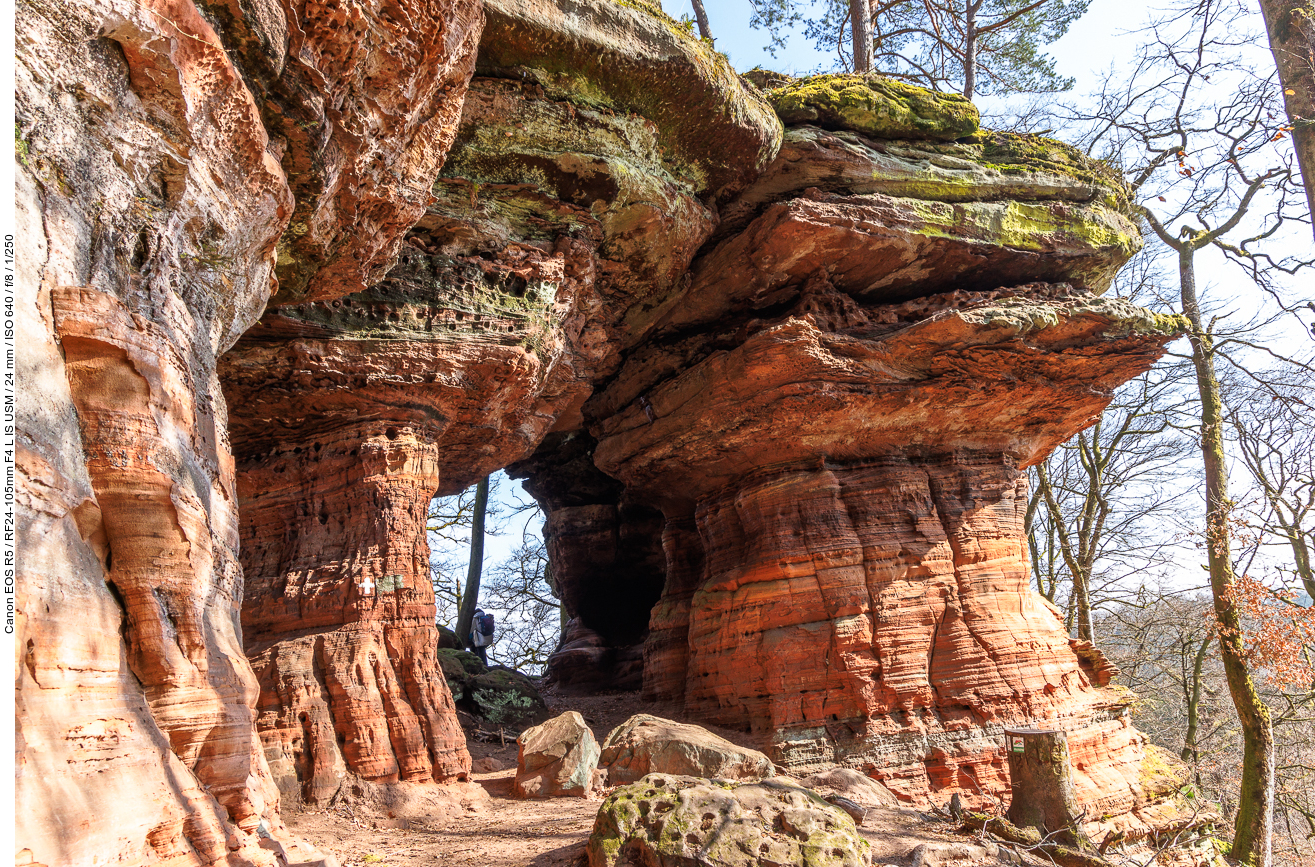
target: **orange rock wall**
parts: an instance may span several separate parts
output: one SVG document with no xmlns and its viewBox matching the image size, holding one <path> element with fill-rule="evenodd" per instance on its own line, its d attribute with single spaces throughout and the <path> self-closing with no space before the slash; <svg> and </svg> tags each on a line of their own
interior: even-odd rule
<svg viewBox="0 0 1315 867">
<path fill-rule="evenodd" d="M 683 683 L 687 710 L 722 725 L 758 730 L 770 740 L 776 761 L 802 770 L 835 763 L 863 767 L 908 801 L 958 790 L 969 796 L 1001 794 L 1008 786 L 999 740 L 1000 726 L 1028 720 L 1102 731 L 1129 729 L 1118 703 L 1100 692 L 1071 650 L 1063 627 L 1029 588 L 1022 520 L 1026 502 L 1026 478 L 1010 459 L 1001 454 L 963 453 L 920 457 L 894 456 L 864 464 L 767 473 L 701 502 L 696 518 L 707 565 L 690 600 L 685 671 L 677 653 L 650 654 L 646 680 L 653 685 Z M 1128 810 L 1139 793 L 1117 774 L 1106 774 L 1086 791 Z M 1109 757 L 1088 755 L 1079 764 L 1101 765 Z"/>
<path fill-rule="evenodd" d="M 323 294 L 343 279 L 368 280 L 368 269 L 344 273 L 344 263 L 376 255 L 370 220 L 330 218 L 357 179 L 329 177 L 340 192 L 310 201 L 296 185 L 299 209 L 281 248 L 281 289 L 271 308 L 220 361 L 239 480 L 243 561 L 248 590 L 243 609 L 246 646 L 260 679 L 258 729 L 284 796 L 322 804 L 353 775 L 373 781 L 454 779 L 469 769 L 450 699 L 431 652 L 438 645 L 423 534 L 424 505 L 437 493 L 453 493 L 530 452 L 553 429 L 573 430 L 594 383 L 616 369 L 629 334 L 628 314 L 680 280 L 716 221 L 712 198 L 741 189 L 774 154 L 780 128 L 770 109 L 723 66 L 709 63 L 710 50 L 641 10 L 590 0 L 564 13 L 554 2 L 490 3 L 479 74 L 469 84 L 451 152 L 384 279 L 336 298 Z M 629 72 L 651 76 L 668 90 L 634 89 L 609 68 L 595 89 L 573 90 L 541 67 L 592 63 L 621 43 L 636 60 Z M 624 567 L 630 515 L 611 500 L 611 521 L 596 527 L 610 545 L 605 559 Z M 677 91 L 717 107 L 657 127 L 654 112 L 669 114 Z M 300 73 L 292 69 L 269 86 L 272 110 L 294 116 L 285 88 Z M 647 608 L 625 611 L 632 643 L 643 633 Z M 660 593 L 661 563 L 649 569 L 646 606 Z M 489 68 L 490 56 L 518 62 L 515 73 Z M 750 112 L 722 112 L 721 101 L 745 100 Z M 734 141 L 738 159 L 728 160 L 717 142 Z M 383 186 L 366 187 L 378 202 L 393 194 Z M 638 645 L 625 662 L 638 679 Z M 661 525 L 657 511 L 640 509 L 649 524 Z"/>
<path fill-rule="evenodd" d="M 437 484 L 438 456 L 434 445 L 418 441 L 412 430 L 393 428 L 368 432 L 348 428 L 294 453 L 279 455 L 241 473 L 243 565 L 247 585 L 243 620 L 246 647 L 261 686 L 257 720 L 266 755 L 285 797 L 294 803 L 324 804 L 337 793 L 349 773 L 371 781 L 449 781 L 465 775 L 470 769 L 453 702 L 436 660 L 437 636 L 424 530 L 428 503 Z"/>
<path fill-rule="evenodd" d="M 19 853 L 45 864 L 272 865 L 290 841 L 278 815 L 279 794 L 254 727 L 258 684 L 241 642 L 238 490 L 216 358 L 258 319 L 273 289 L 278 245 L 300 203 L 298 191 L 341 173 L 270 129 L 266 70 L 240 44 L 243 32 L 287 70 L 290 21 L 296 65 L 342 35 L 299 29 L 297 15 L 321 12 L 257 2 L 240 21 L 184 0 L 59 0 L 18 9 L 16 91 L 19 148 L 19 336 L 18 503 L 19 547 L 16 823 Z M 423 63 L 431 87 L 418 93 L 432 106 L 424 127 L 372 125 L 374 97 L 395 87 L 378 51 L 407 66 L 406 51 L 357 33 L 350 38 L 372 71 L 353 75 L 356 97 L 300 119 L 306 135 L 332 140 L 331 125 L 368 132 L 373 147 L 405 163 L 417 136 L 426 139 L 414 170 L 432 176 L 452 135 L 479 25 L 474 3 L 435 3 L 428 13 L 447 22 Z M 370 232 L 374 253 L 352 248 L 363 260 L 387 258 L 405 226 Z M 310 97 L 336 63 L 334 49 L 320 53 L 303 92 Z M 366 160 L 346 174 L 371 187 L 393 172 Z M 436 67 L 431 56 L 463 43 L 466 54 Z"/>
</svg>

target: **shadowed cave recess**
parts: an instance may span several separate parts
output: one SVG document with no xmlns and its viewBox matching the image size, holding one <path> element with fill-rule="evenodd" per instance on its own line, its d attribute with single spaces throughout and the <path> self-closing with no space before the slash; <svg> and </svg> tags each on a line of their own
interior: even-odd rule
<svg viewBox="0 0 1315 867">
<path fill-rule="evenodd" d="M 1140 242 L 1120 176 L 1058 141 L 982 130 L 968 100 L 847 75 L 761 85 L 647 3 L 603 0 L 386 0 L 338 20 L 313 3 L 56 2 L 19 8 L 18 126 L 31 158 L 19 169 L 20 230 L 37 263 L 20 274 L 20 378 L 37 398 L 19 414 L 20 508 L 19 841 L 39 864 L 92 864 L 106 850 L 128 863 L 271 865 L 287 834 L 279 811 L 358 795 L 464 784 L 471 760 L 440 665 L 425 529 L 427 503 L 505 467 L 542 505 L 555 586 L 573 622 L 549 672 L 565 689 L 633 689 L 708 722 L 751 733 L 776 764 L 796 774 L 838 764 L 867 772 L 909 804 L 991 798 L 1008 790 L 1002 728 L 1037 723 L 1069 730 L 1076 798 L 1099 829 L 1143 834 L 1172 819 L 1173 765 L 1139 734 L 1099 652 L 1069 640 L 1057 613 L 1029 587 L 1023 530 L 1027 468 L 1098 416 L 1117 386 L 1146 370 L 1185 325 L 1101 294 Z"/>
</svg>

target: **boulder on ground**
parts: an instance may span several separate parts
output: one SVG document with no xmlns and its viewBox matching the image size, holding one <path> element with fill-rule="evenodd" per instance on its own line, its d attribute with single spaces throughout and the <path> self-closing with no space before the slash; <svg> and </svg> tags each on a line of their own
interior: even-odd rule
<svg viewBox="0 0 1315 867">
<path fill-rule="evenodd" d="M 499 666 L 492 668 L 472 680 L 467 692 L 476 714 L 491 723 L 511 727 L 522 727 L 540 722 L 548 716 L 546 704 L 531 680 L 520 672 Z"/>
<path fill-rule="evenodd" d="M 601 806 L 587 848 L 589 867 L 617 867 L 622 864 L 642 864 L 653 867 L 756 867 L 760 865 L 807 865 L 811 867 L 867 867 L 872 863 L 869 843 L 860 837 L 852 819 L 844 812 L 826 803 L 807 789 L 773 780 L 751 783 L 714 782 L 694 777 L 653 774 L 613 792 Z"/>
<path fill-rule="evenodd" d="M 773 763 L 763 753 L 736 745 L 696 725 L 683 724 L 646 714 L 638 714 L 630 718 L 612 731 L 604 741 L 599 766 L 607 771 L 608 785 L 622 785 L 631 783 L 650 773 L 660 773 L 732 780 L 759 780 L 774 775 Z"/>
<path fill-rule="evenodd" d="M 503 763 L 494 757 L 483 757 L 485 758 L 473 759 L 471 768 L 472 772 L 482 774 L 499 772 L 504 769 Z"/>
<path fill-rule="evenodd" d="M 454 701 L 460 703 L 469 697 L 468 692 L 475 678 L 485 673 L 487 668 L 477 655 L 465 650 L 449 648 L 441 648 L 436 651 L 437 659 Z"/>
<path fill-rule="evenodd" d="M 841 767 L 837 767 L 811 775 L 802 781 L 803 785 L 816 790 L 824 795 L 837 795 L 848 799 L 864 807 L 897 807 L 899 803 L 895 795 L 881 783 L 854 769 Z"/>
<path fill-rule="evenodd" d="M 513 797 L 522 798 L 540 798 L 565 796 L 588 797 L 595 792 L 595 768 L 600 755 L 600 748 L 579 712 L 570 711 L 523 732 L 517 740 L 519 746 L 516 775 L 512 790 Z"/>
<path fill-rule="evenodd" d="M 464 643 L 454 630 L 442 625 L 438 625 L 437 629 L 438 633 L 438 642 L 437 647 L 440 649 L 447 649 L 462 650 L 464 647 Z"/>
</svg>

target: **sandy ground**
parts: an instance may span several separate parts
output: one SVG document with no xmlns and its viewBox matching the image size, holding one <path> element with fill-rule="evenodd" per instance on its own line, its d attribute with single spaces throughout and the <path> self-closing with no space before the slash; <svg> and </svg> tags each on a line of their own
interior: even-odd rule
<svg viewBox="0 0 1315 867">
<path fill-rule="evenodd" d="M 523 801 L 509 798 L 516 762 L 515 741 L 485 743 L 471 738 L 467 743 L 474 760 L 491 758 L 502 764 L 503 770 L 472 774 L 472 780 L 484 789 L 432 817 L 411 815 L 406 818 L 389 817 L 387 811 L 360 804 L 338 806 L 323 812 L 286 815 L 288 827 L 300 837 L 335 857 L 340 867 L 432 867 L 436 865 L 480 865 L 484 867 L 584 867 L 584 847 L 601 801 L 575 798 Z M 874 845 L 874 864 L 909 865 L 911 850 L 920 843 L 935 845 L 961 844 L 969 838 L 953 833 L 951 826 L 912 810 L 873 810 L 859 831 Z M 554 714 L 574 709 L 582 713 L 601 744 L 608 732 L 635 713 L 647 713 L 679 719 L 670 709 L 642 702 L 636 693 L 582 697 L 545 695 Z M 712 728 L 713 732 L 745 746 L 755 746 L 741 733 Z"/>
</svg>

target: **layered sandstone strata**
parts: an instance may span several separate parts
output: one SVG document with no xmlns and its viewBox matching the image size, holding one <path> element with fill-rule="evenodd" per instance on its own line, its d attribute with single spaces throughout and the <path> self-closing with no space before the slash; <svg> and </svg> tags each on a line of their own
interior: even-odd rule
<svg viewBox="0 0 1315 867">
<path fill-rule="evenodd" d="M 424 536 L 426 504 L 437 493 L 453 493 L 531 451 L 556 425 L 574 426 L 595 382 L 614 371 L 650 296 L 672 291 L 716 223 L 715 205 L 744 188 L 776 153 L 781 129 L 769 106 L 738 79 L 721 58 L 659 14 L 596 0 L 563 8 L 551 3 L 486 3 L 488 23 L 452 150 L 394 267 L 380 283 L 336 299 L 280 301 L 224 357 L 220 371 L 229 404 L 241 510 L 245 642 L 260 681 L 258 728 L 281 789 L 289 798 L 324 804 L 352 776 L 375 782 L 452 780 L 470 769 L 434 650 L 439 645 Z M 661 524 L 656 511 L 621 509 L 612 522 Z M 621 629 L 634 645 L 644 630 L 646 607 Z M 662 586 L 658 564 L 643 602 L 651 606 Z M 638 675 L 638 646 L 629 666 Z"/>
<path fill-rule="evenodd" d="M 1147 368 L 1182 324 L 1096 294 L 1139 244 L 1118 180 L 1060 143 L 980 132 L 957 141 L 961 122 L 931 123 L 924 107 L 906 119 L 905 138 L 872 139 L 841 113 L 816 112 L 833 128 L 788 128 L 779 157 L 755 184 L 722 209 L 723 221 L 691 269 L 691 279 L 663 299 L 649 331 L 608 384 L 585 405 L 594 466 L 624 483 L 623 497 L 664 510 L 665 594 L 652 611 L 645 655 L 645 691 L 716 723 L 759 732 L 779 763 L 804 770 L 838 762 L 868 770 L 909 801 L 956 791 L 975 797 L 1002 792 L 1008 784 L 999 730 L 1005 723 L 1042 722 L 1071 729 L 1079 799 L 1101 814 L 1143 809 L 1165 786 L 1142 769 L 1159 764 L 1146 750 L 1096 653 L 1076 653 L 1056 618 L 1028 586 L 1022 515 L 1026 500 L 1024 470 L 1100 413 L 1116 387 Z M 812 99 L 803 81 L 768 95 L 786 107 Z M 552 466 L 543 450 L 528 465 Z"/>
<path fill-rule="evenodd" d="M 338 129 L 352 129 L 382 152 L 404 156 L 422 138 L 431 177 L 454 129 L 377 124 L 379 99 L 397 84 L 383 65 L 350 74 L 352 96 L 299 117 L 299 129 L 317 146 L 296 145 L 268 127 L 270 106 L 250 54 L 233 46 L 241 28 L 272 58 L 272 77 L 300 68 L 304 96 L 342 71 L 333 33 L 309 27 L 323 10 L 263 2 L 230 21 L 187 0 L 26 3 L 18 12 L 17 96 L 21 272 L 19 290 L 18 521 L 19 531 L 17 842 L 36 862 L 52 864 L 273 864 L 286 839 L 278 814 L 278 795 L 253 725 L 257 683 L 243 650 L 238 616 L 244 589 L 238 557 L 238 494 L 215 358 L 259 318 L 273 287 L 277 245 L 300 205 L 293 188 L 340 187 Z M 474 44 L 459 52 L 478 23 L 474 3 L 436 3 L 428 11 L 446 22 L 440 52 L 454 52 L 442 68 L 364 30 L 352 39 L 358 57 L 426 64 L 428 86 L 418 104 L 436 118 L 458 111 Z M 359 162 L 355 184 L 384 190 L 393 175 Z M 401 227 L 374 233 L 381 250 L 400 241 Z"/>
<path fill-rule="evenodd" d="M 619 671 L 647 627 L 645 688 L 722 722 L 759 729 L 783 762 L 880 766 L 904 796 L 1001 783 L 996 725 L 1038 719 L 1085 727 L 1075 748 L 1081 798 L 1114 812 L 1138 802 L 1141 748 L 1091 651 L 1076 652 L 1025 590 L 1017 509 L 1020 471 L 1100 411 L 1112 387 L 1144 367 L 1178 326 L 1093 296 L 1138 243 L 1107 173 L 1055 142 L 979 133 L 969 104 L 854 79 L 792 84 L 764 97 L 748 89 L 718 55 L 645 2 L 491 0 L 477 64 L 472 53 L 484 18 L 474 0 L 384 0 L 368 3 L 63 0 L 18 9 L 21 270 L 19 443 L 19 843 L 42 863 L 273 864 L 284 839 L 278 797 L 322 803 L 349 780 L 402 788 L 461 777 L 468 761 L 438 663 L 423 533 L 425 502 L 548 445 L 523 466 L 549 507 L 554 570 L 583 637 Z M 786 138 L 769 100 L 794 123 Z"/>
</svg>

